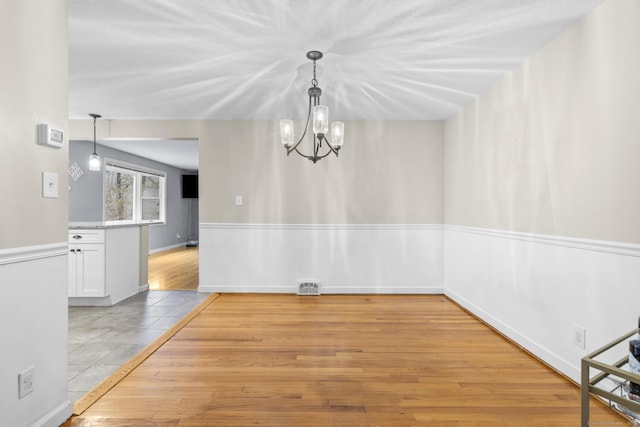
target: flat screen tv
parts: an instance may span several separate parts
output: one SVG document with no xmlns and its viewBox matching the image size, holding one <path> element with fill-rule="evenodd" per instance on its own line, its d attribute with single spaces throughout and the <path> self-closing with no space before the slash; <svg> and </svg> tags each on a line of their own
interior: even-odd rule
<svg viewBox="0 0 640 427">
<path fill-rule="evenodd" d="M 182 198 L 198 198 L 198 175 L 182 175 Z"/>
</svg>

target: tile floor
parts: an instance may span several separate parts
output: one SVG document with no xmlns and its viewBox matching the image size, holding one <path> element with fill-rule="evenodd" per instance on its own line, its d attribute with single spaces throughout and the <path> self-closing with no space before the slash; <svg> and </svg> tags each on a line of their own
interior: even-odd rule
<svg viewBox="0 0 640 427">
<path fill-rule="evenodd" d="M 69 397 L 72 402 L 76 401 L 178 321 L 204 300 L 208 298 L 210 294 L 193 291 L 148 291 L 131 297 L 111 307 L 69 307 L 68 361 Z"/>
</svg>

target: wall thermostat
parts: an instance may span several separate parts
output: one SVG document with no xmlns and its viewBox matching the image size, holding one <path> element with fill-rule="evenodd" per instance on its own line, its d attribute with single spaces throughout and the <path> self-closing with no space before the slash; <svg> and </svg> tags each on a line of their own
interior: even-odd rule
<svg viewBox="0 0 640 427">
<path fill-rule="evenodd" d="M 47 124 L 39 124 L 37 134 L 37 144 L 44 145 L 59 148 L 63 148 L 64 135 L 62 130 L 52 128 Z"/>
</svg>

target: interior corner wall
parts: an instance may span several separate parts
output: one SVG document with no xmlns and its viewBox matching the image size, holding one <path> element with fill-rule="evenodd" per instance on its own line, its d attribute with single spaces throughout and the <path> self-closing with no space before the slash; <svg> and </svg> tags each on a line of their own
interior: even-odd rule
<svg viewBox="0 0 640 427">
<path fill-rule="evenodd" d="M 636 117 L 640 107 L 640 58 L 637 54 L 637 42 L 640 38 L 640 3 L 635 0 L 608 0 L 445 123 L 445 293 L 567 375 L 578 381 L 580 359 L 587 353 L 634 328 L 639 313 L 640 289 L 636 282 L 640 274 L 640 193 L 636 187 L 640 179 L 640 122 Z M 586 349 L 575 346 L 575 327 L 586 329 Z"/>
<path fill-rule="evenodd" d="M 293 153 L 288 157 L 279 142 L 278 122 L 273 121 L 209 121 L 201 123 L 200 135 L 200 291 L 295 292 L 298 279 L 320 280 L 323 292 L 442 292 L 443 154 L 443 122 L 345 122 L 345 144 L 337 158 L 331 155 L 315 164 Z M 239 195 L 242 199 L 241 205 L 236 203 Z"/>
<path fill-rule="evenodd" d="M 26 0 L 18 2 L 4 1 L 0 18 L 0 49 L 3 59 L 0 75 L 0 144 L 3 153 L 0 157 L 0 193 L 3 199 L 3 207 L 0 211 L 0 333 L 2 339 L 2 362 L 0 366 L 0 418 L 3 425 L 19 427 L 37 425 L 58 426 L 71 415 L 71 403 L 68 398 L 67 385 L 67 225 L 68 218 L 67 175 L 68 140 L 65 136 L 63 148 L 54 148 L 37 144 L 37 125 L 43 123 L 64 131 L 68 129 L 67 78 L 67 2 L 63 0 L 42 1 Z M 58 198 L 42 198 L 42 175 L 44 171 L 58 174 Z M 18 393 L 18 374 L 33 366 L 33 391 L 20 399 Z"/>
</svg>

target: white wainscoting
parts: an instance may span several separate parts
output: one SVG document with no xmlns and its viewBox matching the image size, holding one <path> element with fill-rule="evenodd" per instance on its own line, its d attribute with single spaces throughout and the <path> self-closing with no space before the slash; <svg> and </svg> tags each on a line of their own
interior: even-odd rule
<svg viewBox="0 0 640 427">
<path fill-rule="evenodd" d="M 443 292 L 443 225 L 298 225 L 256 224 L 228 224 L 200 223 L 200 292 L 233 292 L 296 293 L 298 279 L 313 279 L 321 281 L 321 293 L 405 293 L 426 294 Z"/>
<path fill-rule="evenodd" d="M 25 425 L 48 426 L 58 426 L 71 415 L 71 403 L 68 398 L 67 387 L 67 337 L 68 317 L 67 298 L 68 242 L 61 243 L 0 250 L 0 290 L 2 294 L 0 301 L 0 332 L 3 348 L 0 370 L 0 410 L 2 425 L 21 426 Z M 18 399 L 17 374 L 30 366 L 34 367 L 35 388 L 33 392 L 22 399 Z"/>
<path fill-rule="evenodd" d="M 640 245 L 491 230 L 447 225 L 445 229 L 445 294 L 549 364 L 575 381 L 579 381 L 580 360 L 585 355 L 634 328 L 640 313 Z M 574 345 L 574 326 L 586 328 L 586 350 Z M 626 355 L 622 349 L 616 360 Z"/>
</svg>

